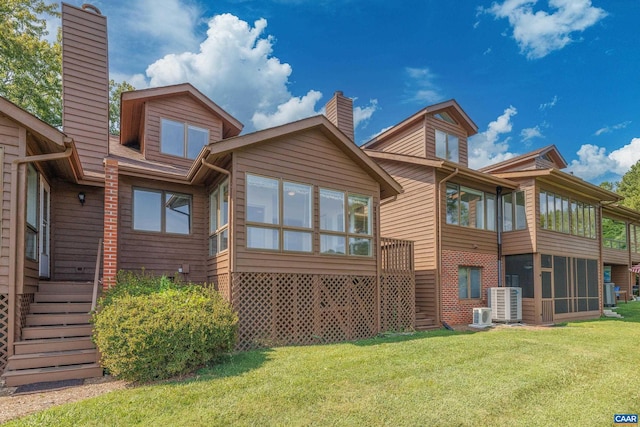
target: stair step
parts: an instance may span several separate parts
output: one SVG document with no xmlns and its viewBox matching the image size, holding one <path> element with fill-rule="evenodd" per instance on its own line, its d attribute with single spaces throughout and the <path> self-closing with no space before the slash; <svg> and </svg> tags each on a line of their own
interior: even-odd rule
<svg viewBox="0 0 640 427">
<path fill-rule="evenodd" d="M 60 367 L 39 368 L 11 371 L 6 371 L 2 376 L 5 380 L 6 386 L 12 387 L 39 382 L 59 381 L 73 379 L 81 379 L 99 377 L 103 375 L 103 369 L 95 362 L 90 364 L 71 365 Z"/>
<path fill-rule="evenodd" d="M 28 326 L 63 325 L 77 325 L 90 323 L 91 315 L 87 313 L 55 313 L 51 314 L 27 314 L 25 325 Z"/>
<path fill-rule="evenodd" d="M 91 309 L 91 302 L 35 302 L 30 305 L 30 314 L 68 313 L 88 313 Z"/>
<path fill-rule="evenodd" d="M 34 299 L 35 303 L 62 302 L 87 302 L 91 303 L 92 299 L 92 294 L 88 294 L 58 293 L 36 293 Z"/>
<path fill-rule="evenodd" d="M 61 326 L 60 325 L 52 326 L 28 326 L 23 328 L 22 335 L 23 340 L 51 338 L 82 337 L 91 336 L 92 334 L 92 324 L 85 324 L 83 325 Z"/>
<path fill-rule="evenodd" d="M 40 282 L 38 290 L 38 293 L 56 293 L 79 294 L 92 294 L 93 290 L 93 284 L 86 282 L 80 282 L 76 283 L 72 282 Z"/>
<path fill-rule="evenodd" d="M 97 362 L 97 349 L 84 349 L 82 350 L 56 351 L 16 355 L 9 357 L 6 367 L 7 371 L 40 368 L 93 363 Z"/>
<path fill-rule="evenodd" d="M 83 337 L 61 338 L 34 339 L 23 341 L 14 342 L 14 354 L 19 355 L 33 353 L 40 353 L 52 351 L 64 351 L 90 349 L 96 349 L 94 344 L 89 336 L 85 336 Z"/>
</svg>

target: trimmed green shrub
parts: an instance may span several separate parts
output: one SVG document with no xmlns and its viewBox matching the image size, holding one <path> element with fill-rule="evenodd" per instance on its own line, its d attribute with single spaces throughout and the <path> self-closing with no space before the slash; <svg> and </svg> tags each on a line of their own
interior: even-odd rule
<svg viewBox="0 0 640 427">
<path fill-rule="evenodd" d="M 188 373 L 214 360 L 223 354 L 232 350 L 236 339 L 237 316 L 228 303 L 215 291 L 193 285 L 176 288 L 172 286 L 153 293 L 135 295 L 121 291 L 117 297 L 107 298 L 94 317 L 94 340 L 101 353 L 101 364 L 115 376 L 132 381 L 151 381 Z"/>
<path fill-rule="evenodd" d="M 122 270 L 117 273 L 116 280 L 116 285 L 108 290 L 102 297 L 99 305 L 104 307 L 112 303 L 111 301 L 125 295 L 147 295 L 160 292 L 171 289 L 180 289 L 186 286 L 184 283 L 170 279 L 166 276 L 157 276 L 150 274 L 143 270 L 140 272 L 135 272 Z"/>
</svg>

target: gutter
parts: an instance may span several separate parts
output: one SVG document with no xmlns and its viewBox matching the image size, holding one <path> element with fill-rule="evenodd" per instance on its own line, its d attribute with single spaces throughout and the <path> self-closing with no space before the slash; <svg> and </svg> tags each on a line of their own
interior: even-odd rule
<svg viewBox="0 0 640 427">
<path fill-rule="evenodd" d="M 441 286 L 442 264 L 442 217 L 441 213 L 442 211 L 441 186 L 459 174 L 459 168 L 455 168 L 455 170 L 438 183 L 436 189 L 437 205 L 437 219 L 436 223 L 437 227 L 437 266 L 436 287 L 437 313 L 438 321 L 441 322 L 441 305 L 442 301 L 441 296 Z"/>
<path fill-rule="evenodd" d="M 18 252 L 19 246 L 24 250 L 24 244 L 18 245 L 18 227 L 24 234 L 24 217 L 19 223 L 18 214 L 18 203 L 19 191 L 18 179 L 20 178 L 19 167 L 22 164 L 40 162 L 44 162 L 68 158 L 72 156 L 74 151 L 71 145 L 63 153 L 59 153 L 31 156 L 14 159 L 11 166 L 11 193 L 10 216 L 10 239 L 9 262 L 9 319 L 7 343 L 8 349 L 8 356 L 13 355 L 13 347 L 15 338 L 16 300 L 16 292 L 18 263 L 24 272 L 24 253 L 20 259 Z M 24 278 L 20 278 L 20 282 L 23 286 Z M 24 192 L 20 194 L 24 197 Z"/>
</svg>

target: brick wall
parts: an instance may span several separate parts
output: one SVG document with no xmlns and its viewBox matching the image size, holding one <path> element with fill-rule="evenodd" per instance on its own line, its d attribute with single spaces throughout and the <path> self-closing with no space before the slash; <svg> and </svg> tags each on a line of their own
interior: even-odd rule
<svg viewBox="0 0 640 427">
<path fill-rule="evenodd" d="M 104 223 L 104 241 L 103 264 L 103 288 L 107 288 L 115 285 L 115 278 L 117 273 L 118 263 L 117 256 L 118 242 L 118 160 L 108 159 L 105 162 Z"/>
<path fill-rule="evenodd" d="M 473 307 L 487 307 L 487 288 L 496 287 L 498 282 L 497 256 L 493 254 L 442 250 L 441 292 L 441 308 L 442 320 L 452 325 L 472 323 Z M 481 267 L 481 274 L 482 286 L 481 299 L 459 299 L 458 286 L 458 266 Z"/>
</svg>

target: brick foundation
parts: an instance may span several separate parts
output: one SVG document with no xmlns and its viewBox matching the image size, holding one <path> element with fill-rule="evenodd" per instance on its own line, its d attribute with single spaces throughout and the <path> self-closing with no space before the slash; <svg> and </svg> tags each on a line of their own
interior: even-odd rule
<svg viewBox="0 0 640 427">
<path fill-rule="evenodd" d="M 442 250 L 441 290 L 441 310 L 442 320 L 452 325 L 472 323 L 473 313 L 473 307 L 487 307 L 487 289 L 498 285 L 497 254 L 452 251 Z M 481 299 L 458 299 L 458 266 L 478 267 L 482 268 L 481 278 L 482 284 Z"/>
</svg>

